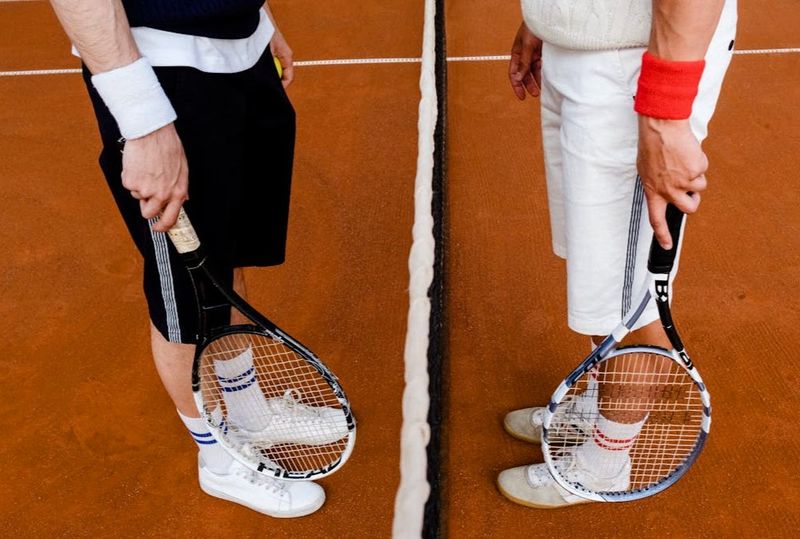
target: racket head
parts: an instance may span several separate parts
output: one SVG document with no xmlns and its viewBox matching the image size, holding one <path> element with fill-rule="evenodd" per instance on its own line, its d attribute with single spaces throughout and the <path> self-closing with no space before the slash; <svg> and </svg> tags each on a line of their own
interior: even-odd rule
<svg viewBox="0 0 800 539">
<path fill-rule="evenodd" d="M 199 318 L 199 329 L 192 374 L 192 390 L 197 407 L 215 439 L 240 462 L 255 471 L 288 480 L 305 480 L 324 477 L 339 469 L 348 459 L 355 444 L 356 428 L 348 400 L 335 375 L 309 350 L 279 328 L 245 301 L 230 286 L 221 286 L 210 269 L 196 232 L 182 207 L 176 223 L 169 231 L 169 236 L 189 271 L 195 291 Z M 231 324 L 233 310 L 251 323 Z"/>
<path fill-rule="evenodd" d="M 348 400 L 335 375 L 315 356 L 296 341 L 276 328 L 272 331 L 255 325 L 227 326 L 197 347 L 193 366 L 192 387 L 196 404 L 214 438 L 236 459 L 252 470 L 286 480 L 305 480 L 322 478 L 336 471 L 347 461 L 355 444 L 356 424 Z"/>
<path fill-rule="evenodd" d="M 552 397 L 543 417 L 542 452 L 551 474 L 558 484 L 575 495 L 595 501 L 617 502 L 633 500 L 657 494 L 674 484 L 690 468 L 701 452 L 710 428 L 711 414 L 710 395 L 698 371 L 691 364 L 687 365 L 675 351 L 652 346 L 628 346 L 614 349 L 601 357 L 596 351 L 562 383 Z M 623 423 L 633 423 L 646 417 L 644 424 L 630 451 L 631 469 L 629 484 L 626 489 L 604 490 L 596 488 L 574 473 L 575 451 L 594 434 L 594 426 L 599 414 Z"/>
</svg>

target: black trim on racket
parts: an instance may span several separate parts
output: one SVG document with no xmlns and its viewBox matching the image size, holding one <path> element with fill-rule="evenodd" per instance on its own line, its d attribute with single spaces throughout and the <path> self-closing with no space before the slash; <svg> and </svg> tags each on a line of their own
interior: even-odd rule
<svg viewBox="0 0 800 539">
<path fill-rule="evenodd" d="M 216 440 L 239 461 L 253 470 L 283 479 L 302 480 L 321 478 L 339 469 L 352 452 L 356 434 L 356 424 L 349 401 L 336 376 L 315 354 L 255 309 L 233 290 L 219 284 L 208 265 L 207 257 L 183 208 L 176 224 L 168 233 L 188 270 L 194 287 L 199 316 L 199 332 L 192 370 L 192 390 L 199 410 Z M 231 378 L 222 375 L 218 369 L 241 365 L 244 371 Z M 235 309 L 253 323 L 231 324 L 231 309 Z"/>
</svg>

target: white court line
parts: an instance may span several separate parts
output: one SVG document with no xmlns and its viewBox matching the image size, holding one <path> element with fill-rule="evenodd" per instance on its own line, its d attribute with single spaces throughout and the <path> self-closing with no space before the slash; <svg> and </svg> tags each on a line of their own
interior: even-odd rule
<svg viewBox="0 0 800 539">
<path fill-rule="evenodd" d="M 763 55 L 800 53 L 800 48 L 771 48 L 768 49 L 734 50 L 733 54 L 738 55 Z M 510 59 L 510 55 L 488 55 L 486 56 L 470 56 L 448 57 L 448 62 L 468 62 L 491 61 L 506 61 Z"/>
<path fill-rule="evenodd" d="M 295 62 L 295 66 L 304 67 L 346 65 L 400 64 L 420 63 L 421 59 L 417 57 L 400 57 L 396 58 L 363 58 L 319 60 L 301 61 Z M 76 74 L 82 71 L 76 68 L 66 69 L 25 70 L 17 71 L 0 71 L 0 77 L 57 75 L 66 74 Z M 773 48 L 767 49 L 735 50 L 734 55 L 771 55 L 800 53 L 800 48 Z M 506 61 L 510 59 L 510 55 L 486 55 L 484 56 L 466 56 L 448 57 L 448 62 L 473 62 L 496 61 Z M 1 3 L 9 0 L 0 0 Z"/>
<path fill-rule="evenodd" d="M 447 58 L 448 62 L 470 62 L 493 61 L 506 61 L 510 59 L 510 55 L 489 55 L 485 56 L 471 56 L 449 57 Z"/>
<path fill-rule="evenodd" d="M 81 69 L 51 69 L 47 70 L 38 70 L 16 71 L 0 71 L 0 77 L 29 76 L 51 75 L 72 74 L 81 73 Z M 7 1 L 5 0 L 0 0 L 0 2 Z"/>
<path fill-rule="evenodd" d="M 733 54 L 742 55 L 769 54 L 781 54 L 800 53 L 800 48 L 776 48 L 772 49 L 764 49 L 742 50 L 735 50 Z"/>
<path fill-rule="evenodd" d="M 295 62 L 294 66 L 315 66 L 338 65 L 371 64 L 384 64 L 407 63 L 421 63 L 421 58 L 415 57 L 408 57 L 404 58 L 374 58 L 352 59 L 313 60 L 309 61 L 301 61 Z"/>
<path fill-rule="evenodd" d="M 343 59 L 299 61 L 294 63 L 294 67 L 307 67 L 336 65 L 397 64 L 420 63 L 422 59 L 411 57 L 399 58 L 377 58 Z M 82 73 L 80 68 L 67 68 L 63 69 L 30 70 L 12 71 L 0 71 L 0 77 L 54 75 Z M 2 2 L 8 0 L 0 0 Z"/>
</svg>

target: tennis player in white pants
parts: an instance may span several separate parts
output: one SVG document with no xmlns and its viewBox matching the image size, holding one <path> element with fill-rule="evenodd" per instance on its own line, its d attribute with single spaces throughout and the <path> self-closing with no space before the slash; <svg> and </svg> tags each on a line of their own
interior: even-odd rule
<svg viewBox="0 0 800 539">
<path fill-rule="evenodd" d="M 706 182 L 707 159 L 701 147 L 733 52 L 737 14 L 736 0 L 522 0 L 524 20 L 513 44 L 509 73 L 512 88 L 520 101 L 528 94 L 541 97 L 541 118 L 553 251 L 567 262 L 568 327 L 598 343 L 617 325 L 644 279 L 650 238 L 654 232 L 661 245 L 669 249 L 671 241 L 665 221 L 665 208 L 670 202 L 686 213 L 697 211 Z M 585 432 L 600 432 L 599 438 L 590 436 L 575 452 L 589 451 L 596 462 L 598 453 L 616 473 L 599 478 L 593 470 L 580 470 L 593 485 L 600 481 L 609 491 L 626 488 L 631 464 L 628 455 L 642 424 L 628 424 L 601 417 L 603 424 L 585 425 Z M 568 493 L 554 482 L 544 463 L 504 470 L 497 479 L 500 492 L 516 503 L 539 508 L 559 507 L 588 501 Z M 505 418 L 505 429 L 515 437 L 534 443 L 540 442 L 543 407 L 511 411 Z M 641 317 L 632 341 L 670 347 L 653 304 Z M 576 401 L 574 409 L 576 423 L 596 403 Z"/>
</svg>

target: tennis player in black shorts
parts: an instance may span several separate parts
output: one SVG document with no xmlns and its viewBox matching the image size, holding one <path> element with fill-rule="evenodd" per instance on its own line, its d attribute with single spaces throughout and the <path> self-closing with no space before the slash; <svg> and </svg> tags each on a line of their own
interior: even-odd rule
<svg viewBox="0 0 800 539">
<path fill-rule="evenodd" d="M 101 135 L 100 166 L 132 238 L 144 260 L 144 290 L 149 310 L 154 360 L 162 380 L 197 445 L 200 486 L 205 492 L 279 518 L 310 514 L 322 506 L 326 497 L 321 487 L 311 482 L 283 482 L 251 472 L 229 456 L 210 435 L 194 404 L 189 380 L 198 318 L 190 277 L 165 233 L 171 227 L 181 206 L 185 207 L 215 266 L 214 273 L 245 296 L 241 267 L 278 265 L 284 261 L 295 135 L 295 113 L 284 89 L 293 79 L 292 53 L 263 0 L 198 0 L 191 2 L 163 2 L 159 0 L 50 0 L 84 65 L 84 77 Z M 281 75 L 272 55 L 284 66 Z"/>
</svg>

